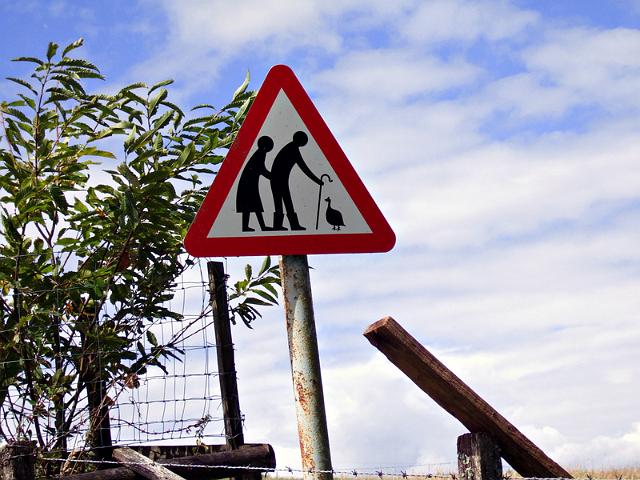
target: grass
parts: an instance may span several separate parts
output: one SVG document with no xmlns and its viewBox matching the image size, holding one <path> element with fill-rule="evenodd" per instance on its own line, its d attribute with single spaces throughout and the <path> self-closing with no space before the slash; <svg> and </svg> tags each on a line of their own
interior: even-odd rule
<svg viewBox="0 0 640 480">
<path fill-rule="evenodd" d="M 575 479 L 584 480 L 640 480 L 640 466 L 611 469 L 590 469 L 578 468 L 568 470 Z M 418 476 L 410 476 L 408 480 L 429 480 L 454 479 L 459 480 L 457 476 L 457 472 L 452 476 L 451 472 L 446 472 L 434 472 L 430 475 Z M 361 474 L 356 477 L 348 474 L 335 473 L 334 479 L 341 480 L 351 479 L 360 480 L 380 480 L 380 477 L 366 474 Z M 504 471 L 504 477 L 516 480 L 523 478 L 511 470 Z M 382 478 L 385 479 L 403 480 L 401 474 L 384 474 Z M 288 480 L 301 480 L 301 477 L 294 476 L 285 478 Z M 271 479 L 276 478 L 270 474 L 267 478 Z"/>
<path fill-rule="evenodd" d="M 640 480 L 640 466 L 636 466 L 634 467 L 630 467 L 606 469 L 589 469 L 579 468 L 567 469 L 575 479 L 590 480 Z M 521 478 L 520 476 L 511 470 L 509 470 L 504 472 L 505 477 L 514 479 Z"/>
<path fill-rule="evenodd" d="M 596 469 L 580 469 L 570 470 L 570 472 L 575 478 L 586 479 L 602 479 L 625 480 L 640 480 L 640 466 L 630 467 L 615 469 L 608 469 L 604 470 Z"/>
</svg>

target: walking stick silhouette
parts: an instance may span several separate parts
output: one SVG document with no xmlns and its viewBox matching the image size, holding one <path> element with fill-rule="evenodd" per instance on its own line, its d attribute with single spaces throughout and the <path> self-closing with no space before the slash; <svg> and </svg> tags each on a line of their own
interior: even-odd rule
<svg viewBox="0 0 640 480">
<path fill-rule="evenodd" d="M 319 224 L 319 217 L 321 201 L 322 193 L 321 195 L 323 184 L 325 183 L 321 184 L 319 188 L 318 203 L 317 211 L 316 224 L 316 230 L 318 230 Z M 325 174 L 321 175 L 320 180 L 322 181 L 324 177 L 327 177 L 327 180 L 331 183 L 333 182 L 329 175 L 328 174 Z"/>
</svg>

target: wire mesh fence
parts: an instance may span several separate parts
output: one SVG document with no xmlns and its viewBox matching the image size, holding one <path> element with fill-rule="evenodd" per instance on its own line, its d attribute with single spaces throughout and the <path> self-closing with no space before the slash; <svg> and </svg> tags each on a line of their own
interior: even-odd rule
<svg viewBox="0 0 640 480">
<path fill-rule="evenodd" d="M 212 330 L 213 317 L 209 299 L 209 286 L 203 264 L 197 261 L 192 268 L 184 271 L 173 285 L 171 293 L 157 308 L 164 316 L 140 318 L 110 298 L 101 299 L 100 308 L 95 307 L 96 298 L 86 289 L 79 291 L 65 289 L 62 282 L 52 289 L 22 291 L 16 288 L 5 288 L 2 292 L 0 335 L 23 342 L 24 348 L 0 350 L 0 374 L 2 382 L 0 393 L 0 437 L 6 441 L 34 439 L 43 451 L 83 449 L 95 445 L 96 428 L 109 428 L 113 445 L 128 445 L 152 442 L 197 442 L 207 438 L 224 438 L 215 341 Z M 31 301 L 35 306 L 44 297 L 48 297 L 49 307 L 45 312 L 27 308 Z M 108 411 L 109 421 L 98 425 L 94 417 Z M 32 319 L 38 315 L 49 320 L 45 325 Z M 38 343 L 33 335 L 49 339 Z M 95 392 L 100 404 L 90 397 Z"/>
</svg>

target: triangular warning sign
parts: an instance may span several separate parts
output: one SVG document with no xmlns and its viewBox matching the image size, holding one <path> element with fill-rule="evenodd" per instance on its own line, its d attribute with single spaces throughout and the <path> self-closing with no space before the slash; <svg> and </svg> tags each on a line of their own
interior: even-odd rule
<svg viewBox="0 0 640 480">
<path fill-rule="evenodd" d="M 390 250 L 395 242 L 395 235 L 290 67 L 279 65 L 270 70 L 237 136 L 185 238 L 185 248 L 192 256 L 226 256 L 382 252 Z"/>
</svg>

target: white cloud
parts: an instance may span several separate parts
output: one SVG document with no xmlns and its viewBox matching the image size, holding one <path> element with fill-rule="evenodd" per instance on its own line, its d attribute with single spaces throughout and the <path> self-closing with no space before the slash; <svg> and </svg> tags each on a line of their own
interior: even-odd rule
<svg viewBox="0 0 640 480">
<path fill-rule="evenodd" d="M 298 2 L 283 2 L 278 0 L 241 2 L 231 8 L 227 2 L 219 1 L 192 0 L 188 2 L 163 2 L 172 23 L 174 40 L 184 47 L 199 49 L 210 49 L 225 53 L 250 45 L 262 49 L 267 42 L 271 48 L 279 44 L 283 48 L 298 48 L 306 46 L 320 46 L 333 52 L 339 45 L 339 37 L 322 27 L 322 8 L 319 3 L 306 1 Z"/>
<path fill-rule="evenodd" d="M 418 95 L 450 89 L 471 83 L 477 76 L 479 72 L 478 68 L 460 59 L 444 62 L 436 57 L 396 48 L 397 49 L 369 50 L 349 53 L 340 57 L 334 68 L 330 70 L 325 70 L 314 77 L 313 82 L 321 92 L 329 93 L 333 96 L 348 98 L 353 102 L 392 102 L 406 99 Z"/>
<path fill-rule="evenodd" d="M 428 43 L 451 41 L 471 42 L 480 39 L 485 39 L 489 41 L 497 41 L 512 38 L 528 27 L 536 24 L 539 18 L 538 14 L 532 11 L 519 9 L 503 1 L 486 1 L 474 2 L 463 0 L 437 0 L 422 3 L 411 16 L 402 30 L 403 35 L 413 41 Z"/>
<path fill-rule="evenodd" d="M 520 121 L 529 117 L 537 117 L 549 121 L 561 116 L 578 101 L 573 90 L 565 86 L 545 85 L 543 77 L 539 74 L 528 72 L 501 78 L 496 80 L 487 86 L 484 98 L 478 101 L 487 112 L 502 111 L 512 116 L 514 122 Z"/>
<path fill-rule="evenodd" d="M 617 110 L 640 106 L 640 101 L 637 94 L 640 77 L 640 30 L 621 28 L 605 30 L 578 28 L 551 31 L 546 42 L 531 47 L 524 53 L 524 60 L 529 69 L 544 75 L 544 79 L 552 84 L 569 89 L 580 97 L 580 104 L 598 104 L 608 110 Z"/>
<path fill-rule="evenodd" d="M 611 468 L 636 465 L 637 459 L 640 455 L 640 421 L 632 425 L 631 430 L 614 436 L 600 435 L 586 442 L 573 442 L 549 427 L 535 428 L 528 428 L 530 435 L 534 438 L 548 438 L 556 446 L 552 448 L 556 456 L 566 458 L 568 462 L 590 469 Z"/>
<path fill-rule="evenodd" d="M 294 1 L 290 0 L 244 1 L 230 9 L 228 3 L 221 0 L 188 0 L 178 3 L 166 0 L 161 3 L 169 18 L 172 41 L 196 50 L 214 50 L 222 54 L 237 53 L 241 49 L 249 47 L 263 52 L 277 50 L 280 54 L 303 48 L 317 48 L 333 54 L 340 53 L 345 35 L 368 32 L 373 28 L 388 25 L 393 22 L 402 23 L 407 16 L 412 15 L 419 2 L 415 0 L 401 0 L 391 4 L 383 0 L 350 0 L 339 2 L 323 2 L 314 0 Z"/>
</svg>

